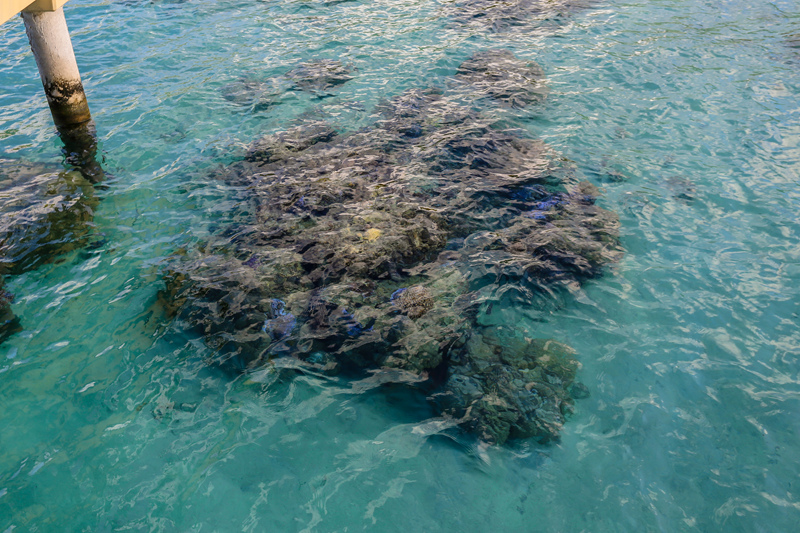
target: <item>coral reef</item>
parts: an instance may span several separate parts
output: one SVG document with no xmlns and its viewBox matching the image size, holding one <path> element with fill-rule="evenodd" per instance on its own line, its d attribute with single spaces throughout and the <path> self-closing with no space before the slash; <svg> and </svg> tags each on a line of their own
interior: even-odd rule
<svg viewBox="0 0 800 533">
<path fill-rule="evenodd" d="M 17 274 L 31 269 L 59 255 L 84 246 L 90 234 L 94 209 L 98 202 L 91 184 L 77 171 L 57 171 L 52 168 L 9 160 L 0 160 L 0 262 L 0 274 Z"/>
<path fill-rule="evenodd" d="M 420 318 L 434 307 L 434 299 L 429 289 L 421 285 L 417 285 L 406 289 L 399 289 L 393 293 L 393 299 L 396 297 L 397 304 L 402 313 L 413 319 Z"/>
<path fill-rule="evenodd" d="M 470 89 L 478 94 L 493 98 L 502 104 L 509 107 L 522 108 L 530 104 L 541 102 L 546 98 L 548 91 L 543 70 L 535 63 L 518 60 L 510 51 L 500 49 L 483 51 L 477 53 L 459 66 L 454 79 L 468 85 Z"/>
<path fill-rule="evenodd" d="M 0 159 L 0 340 L 19 329 L 19 322 L 11 312 L 12 295 L 3 288 L 3 278 L 30 270 L 63 254 L 86 245 L 90 236 L 94 207 L 98 204 L 92 185 L 77 171 L 59 171 L 53 166 L 26 163 L 16 160 Z"/>
<path fill-rule="evenodd" d="M 573 12 L 589 8 L 598 0 L 455 0 L 444 4 L 444 12 L 459 25 L 476 25 L 487 28 L 495 33 L 514 31 L 525 32 L 529 33 L 549 24 L 553 24 L 568 16 Z"/>
<path fill-rule="evenodd" d="M 267 135 L 253 142 L 248 148 L 246 159 L 252 162 L 268 163 L 288 158 L 292 152 L 298 152 L 304 150 L 317 143 L 329 141 L 338 134 L 328 123 L 318 121 L 302 125 L 276 135 Z"/>
<path fill-rule="evenodd" d="M 540 141 L 519 130 L 504 126 L 440 90 L 411 89 L 379 105 L 374 126 L 341 135 L 318 121 L 255 141 L 243 159 L 214 174 L 237 191 L 235 223 L 171 261 L 162 297 L 181 322 L 201 331 L 218 364 L 237 369 L 257 368 L 276 358 L 292 358 L 308 368 L 331 374 L 379 368 L 427 378 L 436 387 L 432 400 L 441 410 L 487 441 L 501 443 L 512 437 L 533 437 L 545 442 L 556 438 L 571 405 L 577 362 L 568 347 L 556 342 L 525 338 L 512 327 L 493 324 L 483 309 L 484 302 L 528 303 L 601 274 L 605 265 L 620 258 L 617 216 L 595 204 L 599 191 L 576 178 L 570 165 Z M 515 107 L 542 100 L 542 71 L 502 50 L 474 54 L 458 71 L 450 90 L 456 95 L 467 87 Z M 508 74 L 494 74 L 505 64 L 511 64 Z"/>
<path fill-rule="evenodd" d="M 254 76 L 243 76 L 223 86 L 220 90 L 221 95 L 227 100 L 237 105 L 250 108 L 254 111 L 265 111 L 280 103 L 281 96 L 287 91 L 302 91 L 314 94 L 319 97 L 324 97 L 333 89 L 353 79 L 354 68 L 335 60 L 324 59 L 305 62 L 290 70 L 282 76 L 275 77 L 264 80 Z"/>
<path fill-rule="evenodd" d="M 14 299 L 14 295 L 4 289 L 4 281 L 2 276 L 0 276 L 0 344 L 8 337 L 21 329 L 19 318 L 14 315 L 11 307 Z"/>
<path fill-rule="evenodd" d="M 579 365 L 570 348 L 553 340 L 526 339 L 507 326 L 483 330 L 471 336 L 464 350 L 452 355 L 448 367 L 448 377 L 443 391 L 434 395 L 443 411 L 455 417 L 467 420 L 468 428 L 488 442 L 503 442 L 509 438 L 535 437 L 543 442 L 557 438 L 566 416 L 572 410 L 573 398 L 570 392 Z"/>
<path fill-rule="evenodd" d="M 295 86 L 301 90 L 313 92 L 322 92 L 345 83 L 354 78 L 352 77 L 353 67 L 344 64 L 337 60 L 321 59 L 305 62 L 291 70 L 286 75 L 287 78 L 293 81 Z"/>
<path fill-rule="evenodd" d="M 220 91 L 223 97 L 227 100 L 237 105 L 251 108 L 255 111 L 264 111 L 279 103 L 280 96 L 283 90 L 279 82 L 262 81 L 248 77 L 242 77 L 223 86 Z"/>
</svg>

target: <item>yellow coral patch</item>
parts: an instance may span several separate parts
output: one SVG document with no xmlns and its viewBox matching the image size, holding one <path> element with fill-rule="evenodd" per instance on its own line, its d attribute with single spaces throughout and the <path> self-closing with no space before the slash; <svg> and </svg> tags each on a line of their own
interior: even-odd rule
<svg viewBox="0 0 800 533">
<path fill-rule="evenodd" d="M 364 232 L 363 237 L 367 241 L 371 242 L 375 240 L 381 236 L 382 232 L 381 230 L 375 228 L 371 228 Z"/>
</svg>

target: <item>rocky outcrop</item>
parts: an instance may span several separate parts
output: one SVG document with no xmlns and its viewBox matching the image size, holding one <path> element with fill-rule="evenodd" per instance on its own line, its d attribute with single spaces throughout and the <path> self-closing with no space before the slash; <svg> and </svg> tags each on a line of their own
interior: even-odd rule
<svg viewBox="0 0 800 533">
<path fill-rule="evenodd" d="M 555 439 L 571 406 L 578 362 L 569 348 L 555 341 L 524 338 L 512 325 L 497 325 L 486 319 L 486 301 L 528 301 L 600 275 L 606 265 L 620 258 L 617 216 L 595 204 L 600 191 L 576 178 L 570 165 L 540 141 L 523 132 L 496 124 L 487 116 L 438 90 L 412 89 L 378 105 L 376 124 L 364 130 L 340 135 L 324 123 L 314 122 L 254 141 L 245 158 L 215 175 L 238 191 L 234 224 L 172 261 L 162 296 L 182 323 L 200 330 L 219 364 L 238 369 L 256 368 L 276 358 L 290 358 L 316 371 L 332 373 L 381 368 L 418 376 L 436 388 L 431 400 L 444 412 L 487 441 L 499 443 L 513 437 L 533 437 L 542 441 Z M 472 90 L 511 106 L 525 106 L 542 100 L 544 81 L 538 66 L 518 61 L 506 51 L 491 51 L 474 55 L 458 71 L 450 92 Z"/>
<path fill-rule="evenodd" d="M 460 65 L 456 73 L 455 80 L 468 86 L 467 89 L 495 100 L 507 107 L 522 108 L 530 104 L 538 103 L 544 100 L 548 93 L 544 72 L 538 64 L 519 60 L 510 51 L 499 49 L 478 52 Z"/>
<path fill-rule="evenodd" d="M 598 0 L 455 0 L 444 4 L 443 10 L 453 21 L 460 25 L 475 25 L 483 27 L 497 33 L 516 31 L 530 33 L 558 23 L 575 12 L 589 8 L 596 4 Z"/>
<path fill-rule="evenodd" d="M 337 60 L 325 59 L 319 59 L 303 63 L 291 70 L 286 75 L 287 78 L 293 81 L 295 87 L 301 90 L 318 93 L 322 92 L 343 84 L 353 79 L 353 67 L 345 64 Z"/>
<path fill-rule="evenodd" d="M 320 59 L 302 63 L 281 76 L 265 79 L 255 76 L 245 75 L 223 86 L 220 90 L 221 95 L 230 102 L 237 105 L 249 108 L 256 112 L 265 111 L 280 103 L 282 95 L 289 91 L 300 91 L 310 93 L 319 97 L 324 97 L 332 90 L 353 79 L 354 68 L 339 61 L 327 59 Z"/>
<path fill-rule="evenodd" d="M 0 159 L 0 340 L 21 328 L 19 321 L 13 314 L 10 306 L 15 297 L 4 287 L 3 278 L 9 275 L 16 275 L 53 260 L 63 254 L 86 245 L 92 228 L 93 211 L 98 202 L 92 184 L 78 171 L 60 171 L 54 166 L 27 163 L 14 160 Z"/>
</svg>

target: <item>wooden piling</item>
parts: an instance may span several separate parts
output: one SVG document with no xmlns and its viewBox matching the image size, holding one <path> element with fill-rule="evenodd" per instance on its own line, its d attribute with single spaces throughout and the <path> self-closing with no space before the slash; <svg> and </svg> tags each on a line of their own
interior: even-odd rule
<svg viewBox="0 0 800 533">
<path fill-rule="evenodd" d="M 85 123 L 91 120 L 90 112 L 74 53 L 62 7 L 54 11 L 33 12 L 23 11 L 22 15 L 33 54 L 34 55 L 54 122 L 57 127 L 70 127 Z"/>
</svg>

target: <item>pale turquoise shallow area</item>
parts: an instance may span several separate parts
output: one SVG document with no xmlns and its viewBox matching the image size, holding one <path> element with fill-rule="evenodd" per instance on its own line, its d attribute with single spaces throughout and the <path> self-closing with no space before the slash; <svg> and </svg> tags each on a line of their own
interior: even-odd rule
<svg viewBox="0 0 800 533">
<path fill-rule="evenodd" d="M 796 531 L 800 518 L 800 39 L 800 6 L 790 1 L 607 1 L 552 21 L 536 32 L 490 33 L 484 26 L 455 26 L 443 13 L 444 0 L 386 0 L 331 3 L 290 1 L 200 2 L 72 0 L 65 9 L 110 174 L 94 222 L 104 244 L 7 280 L 25 329 L 0 347 L 0 531 L 698 531 Z M 225 190 L 204 180 L 208 170 L 235 158 L 252 139 L 304 117 L 321 117 L 348 131 L 370 124 L 375 103 L 411 87 L 440 86 L 471 53 L 500 46 L 543 65 L 552 89 L 545 105 L 519 112 L 516 119 L 574 163 L 582 175 L 605 190 L 601 205 L 619 213 L 626 257 L 606 273 L 550 309 L 506 309 L 497 315 L 538 336 L 558 338 L 577 348 L 590 398 L 580 401 L 558 444 L 544 446 L 525 441 L 484 449 L 468 438 L 451 438 L 423 398 L 404 389 L 381 390 L 345 379 L 305 375 L 284 382 L 267 370 L 234 378 L 206 365 L 202 340 L 167 323 L 154 304 L 164 262 L 176 250 L 201 238 L 230 209 Z M 6 158 L 59 162 L 59 148 L 21 21 L 0 26 L 0 154 Z M 245 74 L 276 77 L 306 59 L 337 58 L 358 68 L 356 78 L 325 99 L 288 91 L 277 106 L 259 113 L 223 100 L 219 88 Z"/>
</svg>

